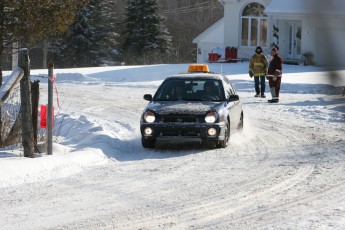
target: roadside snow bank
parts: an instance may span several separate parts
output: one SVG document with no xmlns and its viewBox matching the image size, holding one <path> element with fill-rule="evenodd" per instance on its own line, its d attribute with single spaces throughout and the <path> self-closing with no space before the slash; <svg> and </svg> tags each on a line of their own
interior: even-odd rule
<svg viewBox="0 0 345 230">
<path fill-rule="evenodd" d="M 26 183 L 30 183 L 47 180 L 65 177 L 82 172 L 85 168 L 107 164 L 109 161 L 108 157 L 104 154 L 104 150 L 109 147 L 106 140 L 110 138 L 108 134 L 103 131 L 102 127 L 97 126 L 86 119 L 84 115 L 77 119 L 64 115 L 56 119 L 56 129 L 63 132 L 65 136 L 58 136 L 60 143 L 53 143 L 53 155 L 44 155 L 34 158 L 27 158 L 21 157 L 22 153 L 18 150 L 14 151 L 8 150 L 4 150 L 0 152 L 0 168 L 2 173 L 0 175 L 0 188 Z M 100 139 L 105 141 L 101 143 L 97 143 L 103 147 L 101 148 L 93 146 L 92 138 L 94 140 Z M 73 144 L 68 147 L 65 145 L 72 140 Z"/>
<path fill-rule="evenodd" d="M 38 158 L 33 158 L 13 157 L 0 160 L 0 167 L 2 172 L 6 172 L 6 174 L 0 174 L 0 188 L 27 183 L 31 183 L 40 181 L 66 177 L 83 171 L 85 167 L 87 167 L 105 164 L 109 162 L 100 149 L 84 149 L 86 150 L 75 152 L 70 152 L 66 154 L 60 155 L 43 156 Z M 54 144 L 54 154 L 56 154 L 55 149 L 66 149 L 57 144 Z"/>
</svg>

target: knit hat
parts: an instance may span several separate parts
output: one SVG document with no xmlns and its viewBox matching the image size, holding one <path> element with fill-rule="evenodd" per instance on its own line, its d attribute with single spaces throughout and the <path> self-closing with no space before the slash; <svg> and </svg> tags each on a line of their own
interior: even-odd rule
<svg viewBox="0 0 345 230">
<path fill-rule="evenodd" d="M 262 53 L 262 49 L 261 46 L 257 46 L 255 50 L 256 53 Z M 258 51 L 259 50 L 261 51 Z"/>
<path fill-rule="evenodd" d="M 279 49 L 280 48 L 276 45 L 272 47 L 271 50 L 274 51 L 278 51 Z"/>
</svg>

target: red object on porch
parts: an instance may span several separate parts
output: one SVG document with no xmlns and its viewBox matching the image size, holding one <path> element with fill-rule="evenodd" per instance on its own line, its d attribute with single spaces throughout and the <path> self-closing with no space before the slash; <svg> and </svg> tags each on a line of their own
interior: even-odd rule
<svg viewBox="0 0 345 230">
<path fill-rule="evenodd" d="M 226 47 L 225 54 L 225 60 L 227 60 L 227 62 L 237 62 L 237 48 L 233 47 Z M 236 60 L 231 60 L 234 59 Z"/>
<path fill-rule="evenodd" d="M 40 128 L 47 128 L 47 106 L 45 105 L 41 105 L 40 108 Z M 54 108 L 52 108 L 52 127 L 54 127 Z"/>
<path fill-rule="evenodd" d="M 209 56 L 209 60 L 207 61 L 212 62 L 217 62 L 219 58 L 219 54 L 217 53 L 210 53 L 208 54 Z"/>
</svg>

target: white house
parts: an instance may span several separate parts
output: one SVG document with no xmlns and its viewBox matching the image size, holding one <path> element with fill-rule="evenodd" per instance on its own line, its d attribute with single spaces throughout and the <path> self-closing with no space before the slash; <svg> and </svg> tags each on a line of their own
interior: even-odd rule
<svg viewBox="0 0 345 230">
<path fill-rule="evenodd" d="M 224 51 L 227 47 L 233 47 L 237 48 L 237 57 L 247 59 L 254 54 L 255 46 L 261 46 L 267 55 L 271 47 L 275 44 L 279 46 L 279 52 L 285 62 L 290 62 L 310 64 L 312 56 L 312 64 L 326 66 L 345 66 L 345 0 L 232 0 L 218 0 L 224 7 L 224 17 L 194 39 L 192 42 L 197 44 L 197 63 L 209 62 L 209 53 L 214 53 L 220 50 Z M 221 58 L 225 58 L 224 52 Z"/>
</svg>

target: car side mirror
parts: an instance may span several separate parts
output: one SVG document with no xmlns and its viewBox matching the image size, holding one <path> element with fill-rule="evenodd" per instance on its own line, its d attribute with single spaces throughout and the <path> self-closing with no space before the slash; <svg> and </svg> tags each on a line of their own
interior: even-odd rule
<svg viewBox="0 0 345 230">
<path fill-rule="evenodd" d="M 230 96 L 228 100 L 229 102 L 238 101 L 239 100 L 239 96 L 234 94 L 235 95 L 230 95 Z"/>
<path fill-rule="evenodd" d="M 152 101 L 152 95 L 150 94 L 145 94 L 143 97 L 143 99 L 148 101 Z"/>
</svg>

